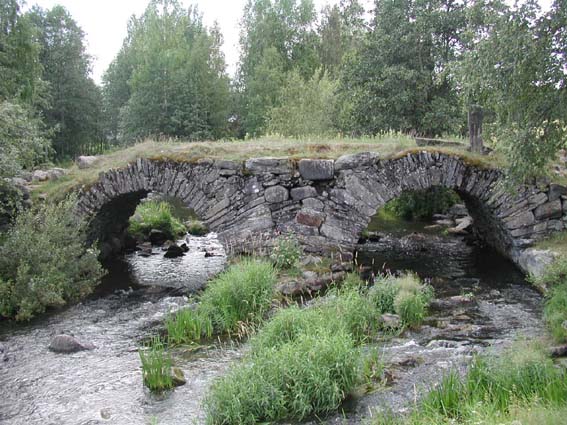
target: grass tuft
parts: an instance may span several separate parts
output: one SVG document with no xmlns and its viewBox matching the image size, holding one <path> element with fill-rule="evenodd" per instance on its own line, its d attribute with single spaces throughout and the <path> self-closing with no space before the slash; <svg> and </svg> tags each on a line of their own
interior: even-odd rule
<svg viewBox="0 0 567 425">
<path fill-rule="evenodd" d="M 139 354 L 142 364 L 143 382 L 150 390 L 158 392 L 169 389 L 173 387 L 173 382 L 171 374 L 172 361 L 170 356 L 166 351 L 164 345 L 159 336 L 156 336 L 143 348 L 139 350 Z"/>
<path fill-rule="evenodd" d="M 186 228 L 178 219 L 173 216 L 171 206 L 168 202 L 162 201 L 147 201 L 139 204 L 134 215 L 130 218 L 128 231 L 133 236 L 141 238 L 146 238 L 153 229 L 162 231 L 166 235 L 168 239 L 174 239 L 182 235 L 186 232 Z"/>
</svg>

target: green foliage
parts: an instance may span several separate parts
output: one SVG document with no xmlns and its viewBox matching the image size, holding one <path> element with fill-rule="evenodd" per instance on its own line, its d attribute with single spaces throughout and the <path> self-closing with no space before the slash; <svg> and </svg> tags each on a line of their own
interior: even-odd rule
<svg viewBox="0 0 567 425">
<path fill-rule="evenodd" d="M 447 212 L 449 208 L 460 201 L 458 195 L 452 190 L 441 187 L 433 187 L 424 191 L 411 191 L 403 192 L 399 197 L 392 200 L 384 206 L 384 211 L 395 216 L 408 220 L 425 220 L 430 219 L 435 214 L 442 214 Z"/>
<path fill-rule="evenodd" d="M 333 120 L 336 106 L 335 95 L 336 84 L 326 76 L 320 76 L 316 72 L 308 81 L 302 78 L 298 71 L 290 71 L 286 76 L 278 97 L 279 103 L 268 112 L 267 127 L 268 132 L 293 137 L 316 135 L 322 136 L 332 134 L 333 130 Z"/>
<path fill-rule="evenodd" d="M 222 37 L 217 27 L 207 29 L 203 24 L 201 16 L 195 8 L 184 9 L 180 3 L 174 0 L 152 0 L 141 17 L 131 19 L 122 49 L 111 65 L 104 77 L 104 96 L 108 116 L 115 116 L 109 121 L 108 136 L 117 138 L 119 142 L 127 142 L 149 136 L 183 137 L 192 140 L 218 138 L 226 134 L 230 106 L 228 78 L 225 71 L 225 62 L 221 51 Z"/>
<path fill-rule="evenodd" d="M 465 26 L 463 6 L 452 1 L 408 1 L 380 0 L 375 2 L 374 18 L 372 28 L 367 34 L 360 48 L 349 56 L 341 72 L 339 96 L 341 107 L 340 125 L 344 131 L 357 134 L 375 134 L 390 130 L 433 136 L 449 132 L 458 132 L 462 121 L 457 93 L 447 68 L 460 48 L 460 34 Z"/>
<path fill-rule="evenodd" d="M 353 390 L 359 379 L 360 354 L 350 336 L 342 332 L 336 333 L 327 332 L 322 334 L 300 334 L 297 338 L 278 347 L 264 349 L 254 352 L 244 359 L 243 364 L 233 368 L 228 375 L 214 383 L 205 401 L 208 424 L 252 424 L 264 421 L 276 421 L 284 419 L 301 420 L 313 415 L 322 415 L 336 410 L 348 394 Z"/>
<path fill-rule="evenodd" d="M 46 137 L 41 120 L 35 116 L 29 107 L 6 101 L 0 101 L 0 159 L 0 177 L 13 177 L 23 169 L 29 169 L 38 164 L 46 160 L 50 147 L 50 142 Z"/>
<path fill-rule="evenodd" d="M 61 6 L 55 6 L 49 10 L 44 10 L 35 5 L 27 15 L 36 28 L 36 37 L 41 47 L 41 52 L 39 56 L 42 69 L 42 78 L 48 85 L 48 102 L 40 106 L 47 125 L 55 130 L 53 138 L 53 147 L 57 159 L 73 159 L 80 154 L 100 153 L 106 146 L 101 130 L 102 99 L 99 87 L 94 82 L 90 76 L 91 59 L 86 52 L 85 34 L 67 10 Z"/>
<path fill-rule="evenodd" d="M 163 343 L 159 337 L 154 337 L 145 347 L 139 350 L 139 354 L 142 365 L 143 383 L 152 391 L 161 391 L 169 389 L 173 387 L 173 382 L 171 374 L 172 360 L 170 356 L 165 350 Z"/>
<path fill-rule="evenodd" d="M 197 236 L 202 236 L 207 234 L 208 230 L 206 226 L 202 221 L 196 220 L 192 220 L 186 225 L 187 227 L 187 232 L 192 235 Z"/>
<path fill-rule="evenodd" d="M 428 306 L 433 294 L 431 287 L 420 282 L 419 278 L 415 275 L 409 273 L 398 277 L 394 277 L 389 275 L 377 279 L 376 283 L 369 291 L 368 295 L 369 301 L 377 310 L 379 314 L 390 313 L 399 315 L 403 326 L 411 327 L 415 327 L 420 325 L 426 315 Z"/>
<path fill-rule="evenodd" d="M 491 111 L 494 117 L 492 126 L 484 126 L 496 142 L 497 146 L 507 152 L 513 177 L 520 180 L 543 174 L 549 161 L 553 159 L 558 149 L 565 146 L 567 108 L 566 95 L 567 86 L 564 66 L 567 53 L 567 40 L 564 34 L 566 15 L 564 2 L 557 1 L 548 13 L 542 14 L 536 2 L 521 2 L 510 8 L 501 2 L 483 2 L 476 3 L 469 11 L 469 25 L 467 33 L 467 48 L 458 69 L 459 78 L 468 104 L 479 104 Z"/>
<path fill-rule="evenodd" d="M 22 201 L 22 195 L 19 189 L 9 181 L 0 178 L 0 233 L 5 225 L 11 223 L 23 206 Z"/>
<path fill-rule="evenodd" d="M 165 233 L 168 239 L 174 239 L 182 235 L 186 232 L 186 228 L 178 219 L 173 216 L 171 206 L 168 202 L 162 201 L 155 201 L 151 200 L 139 204 L 134 215 L 130 218 L 128 232 L 136 237 L 147 237 L 152 229 L 160 230 Z"/>
<path fill-rule="evenodd" d="M 294 267 L 301 256 L 303 251 L 295 236 L 291 235 L 285 235 L 278 238 L 275 245 L 272 250 L 270 257 L 275 266 L 276 267 L 282 269 L 289 269 Z"/>
<path fill-rule="evenodd" d="M 266 261 L 254 259 L 243 259 L 212 280 L 201 297 L 200 303 L 195 310 L 185 309 L 181 310 L 167 320 L 167 328 L 170 339 L 176 343 L 184 343 L 196 341 L 203 337 L 210 337 L 213 333 L 222 334 L 235 334 L 239 336 L 247 335 L 261 322 L 270 307 L 274 294 L 274 288 L 276 280 L 276 272 L 272 265 Z"/>
<path fill-rule="evenodd" d="M 36 211 L 28 210 L 19 214 L 14 224 L 7 233 L 4 241 L 0 247 L 0 315 L 18 320 L 27 320 L 49 308 L 62 306 L 69 302 L 78 300 L 90 293 L 103 274 L 103 270 L 97 259 L 97 252 L 86 247 L 86 223 L 77 217 L 74 211 L 75 199 L 71 197 L 58 204 L 45 204 Z"/>
<path fill-rule="evenodd" d="M 458 418 L 465 418 L 470 415 L 481 405 L 483 410 L 489 408 L 494 411 L 505 412 L 514 404 L 526 405 L 538 400 L 551 405 L 560 405 L 567 401 L 567 374 L 565 369 L 556 367 L 551 360 L 547 359 L 538 351 L 523 344 L 521 349 L 516 348 L 500 358 L 489 358 L 477 357 L 473 362 L 466 376 L 462 378 L 453 372 L 446 376 L 438 387 L 429 392 L 423 402 L 422 410 L 426 413 L 431 412 L 440 414 L 445 417 Z"/>
<path fill-rule="evenodd" d="M 556 341 L 563 343 L 567 342 L 567 280 L 564 280 L 562 283 L 555 286 L 550 289 L 550 293 L 546 300 L 544 314 L 545 319 Z"/>
</svg>

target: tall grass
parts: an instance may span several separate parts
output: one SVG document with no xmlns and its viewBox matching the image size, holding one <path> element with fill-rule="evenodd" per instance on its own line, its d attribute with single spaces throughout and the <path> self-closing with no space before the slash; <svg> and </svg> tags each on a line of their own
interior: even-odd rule
<svg viewBox="0 0 567 425">
<path fill-rule="evenodd" d="M 249 354 L 224 377 L 215 383 L 206 399 L 207 423 L 211 425 L 226 424 L 251 424 L 263 421 L 277 421 L 285 419 L 302 420 L 309 416 L 328 413 L 337 409 L 340 404 L 357 385 L 377 378 L 382 372 L 381 364 L 375 352 L 364 357 L 358 346 L 379 331 L 381 313 L 369 297 L 366 286 L 356 275 L 352 274 L 347 277 L 344 286 L 330 290 L 325 297 L 314 302 L 308 307 L 291 306 L 276 313 L 251 340 Z M 398 291 L 405 287 L 409 284 L 398 284 Z"/>
<path fill-rule="evenodd" d="M 538 346 L 521 341 L 499 357 L 476 357 L 464 377 L 455 372 L 449 373 L 436 388 L 432 389 L 416 407 L 414 411 L 404 416 L 381 413 L 372 421 L 372 425 L 439 425 L 443 424 L 460 425 L 553 425 L 565 423 L 565 415 L 567 411 L 567 371 L 553 364 Z"/>
<path fill-rule="evenodd" d="M 211 281 L 201 297 L 200 303 L 195 310 L 184 309 L 179 311 L 167 319 L 166 324 L 169 340 L 174 343 L 184 343 L 196 341 L 203 337 L 210 337 L 213 333 L 220 334 L 234 334 L 241 336 L 248 333 L 262 321 L 271 304 L 274 297 L 274 288 L 277 277 L 276 269 L 269 262 L 257 259 L 242 259 Z"/>
<path fill-rule="evenodd" d="M 186 228 L 178 219 L 173 216 L 171 206 L 168 202 L 162 201 L 155 201 L 151 201 L 143 202 L 139 204 L 134 215 L 129 219 L 129 232 L 134 236 L 143 238 L 148 236 L 152 229 L 161 230 L 170 239 L 174 239 L 182 235 L 186 232 Z"/>
<path fill-rule="evenodd" d="M 143 382 L 151 391 L 162 391 L 173 387 L 173 382 L 171 374 L 172 361 L 170 356 L 166 351 L 164 345 L 159 336 L 153 338 L 145 347 L 139 350 L 139 354 L 142 364 Z"/>
<path fill-rule="evenodd" d="M 369 291 L 368 297 L 373 306 L 382 314 L 386 313 L 399 314 L 403 326 L 410 327 L 415 327 L 421 324 L 427 313 L 427 308 L 433 295 L 431 287 L 421 282 L 417 276 L 411 273 L 407 273 L 399 277 L 395 277 L 391 275 L 382 276 L 377 279 L 375 284 Z"/>
</svg>

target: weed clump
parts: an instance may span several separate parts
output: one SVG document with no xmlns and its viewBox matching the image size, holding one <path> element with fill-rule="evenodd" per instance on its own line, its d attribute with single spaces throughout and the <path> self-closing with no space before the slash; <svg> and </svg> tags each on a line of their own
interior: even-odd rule
<svg viewBox="0 0 567 425">
<path fill-rule="evenodd" d="M 152 391 L 161 391 L 169 389 L 173 387 L 173 380 L 171 374 L 172 361 L 170 356 L 166 351 L 164 345 L 159 336 L 153 338 L 145 347 L 139 350 L 139 354 L 142 365 L 143 381 L 146 386 Z"/>
<path fill-rule="evenodd" d="M 158 230 L 164 233 L 168 239 L 174 239 L 182 235 L 186 232 L 186 228 L 177 218 L 173 216 L 171 206 L 168 202 L 162 201 L 152 201 L 143 202 L 138 206 L 134 215 L 130 218 L 128 231 L 133 236 L 142 239 L 147 238 L 152 230 Z"/>
<path fill-rule="evenodd" d="M 180 310 L 166 321 L 169 339 L 174 343 L 184 343 L 196 341 L 203 337 L 210 337 L 212 333 L 246 335 L 262 321 L 272 302 L 277 274 L 275 269 L 269 262 L 256 259 L 244 259 L 229 268 L 211 281 L 201 297 L 201 301 L 195 310 L 187 309 Z"/>
<path fill-rule="evenodd" d="M 276 267 L 282 269 L 290 269 L 294 267 L 302 254 L 302 250 L 296 238 L 292 235 L 287 235 L 279 237 L 271 253 L 270 257 Z"/>
</svg>

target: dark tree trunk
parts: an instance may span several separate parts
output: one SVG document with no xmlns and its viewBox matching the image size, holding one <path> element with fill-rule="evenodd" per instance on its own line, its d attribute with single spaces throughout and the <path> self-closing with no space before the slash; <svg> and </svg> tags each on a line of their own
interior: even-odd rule
<svg viewBox="0 0 567 425">
<path fill-rule="evenodd" d="M 484 150 L 483 147 L 482 130 L 483 116 L 483 112 L 482 108 L 478 105 L 472 105 L 469 110 L 468 117 L 468 124 L 470 143 L 470 150 L 477 153 L 482 154 Z"/>
</svg>

